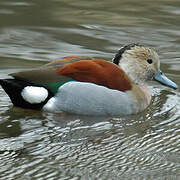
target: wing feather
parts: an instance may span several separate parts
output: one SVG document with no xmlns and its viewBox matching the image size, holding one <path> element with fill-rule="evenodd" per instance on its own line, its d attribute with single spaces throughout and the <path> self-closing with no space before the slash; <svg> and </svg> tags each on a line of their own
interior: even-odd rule
<svg viewBox="0 0 180 180">
<path fill-rule="evenodd" d="M 83 82 L 90 82 L 107 87 L 109 88 L 118 90 L 123 91 L 131 90 L 132 86 L 132 82 L 131 81 L 122 69 L 118 66 L 110 62 L 107 62 L 103 60 L 97 59 L 98 60 L 93 59 L 95 60 L 82 60 L 70 63 L 57 70 L 59 75 L 62 75 L 70 77 L 75 80 Z"/>
<path fill-rule="evenodd" d="M 51 87 L 51 85 L 57 89 L 58 85 L 60 85 L 66 82 L 74 80 L 82 82 L 90 82 L 95 84 L 104 86 L 109 88 L 114 89 L 121 91 L 126 91 L 131 90 L 132 86 L 132 82 L 121 68 L 113 63 L 98 59 L 91 58 L 82 56 L 68 57 L 64 59 L 51 62 L 39 68 L 31 70 L 9 74 L 16 79 L 17 79 L 33 83 L 39 85 L 43 85 L 47 87 Z M 47 84 L 51 84 L 50 86 Z"/>
</svg>

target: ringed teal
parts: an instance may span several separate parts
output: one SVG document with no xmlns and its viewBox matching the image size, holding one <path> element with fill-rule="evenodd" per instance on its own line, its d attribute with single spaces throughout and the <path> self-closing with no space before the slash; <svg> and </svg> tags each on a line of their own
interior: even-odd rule
<svg viewBox="0 0 180 180">
<path fill-rule="evenodd" d="M 37 109 L 41 109 L 45 111 L 56 112 L 66 112 L 87 115 L 106 115 L 110 116 L 135 114 L 144 110 L 150 104 L 151 96 L 147 86 L 148 81 L 154 80 L 166 86 L 176 89 L 179 87 L 176 84 L 165 76 L 160 70 L 160 63 L 159 58 L 156 52 L 150 48 L 144 47 L 138 44 L 129 44 L 120 49 L 111 62 L 106 61 L 104 60 L 81 56 L 73 56 L 51 62 L 39 68 L 15 73 L 9 74 L 12 78 L 4 79 L 0 79 L 0 84 L 5 91 L 9 96 L 13 104 L 22 108 Z"/>
</svg>

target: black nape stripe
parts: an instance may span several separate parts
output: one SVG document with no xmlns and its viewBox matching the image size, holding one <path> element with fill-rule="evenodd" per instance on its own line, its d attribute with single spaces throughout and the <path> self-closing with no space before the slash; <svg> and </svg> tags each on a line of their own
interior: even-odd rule
<svg viewBox="0 0 180 180">
<path fill-rule="evenodd" d="M 123 53 L 127 50 L 129 50 L 134 47 L 137 46 L 141 46 L 139 47 L 143 46 L 137 43 L 134 43 L 126 45 L 119 50 L 117 54 L 115 54 L 115 57 L 113 59 L 113 63 L 117 65 L 119 64 L 121 58 Z"/>
</svg>

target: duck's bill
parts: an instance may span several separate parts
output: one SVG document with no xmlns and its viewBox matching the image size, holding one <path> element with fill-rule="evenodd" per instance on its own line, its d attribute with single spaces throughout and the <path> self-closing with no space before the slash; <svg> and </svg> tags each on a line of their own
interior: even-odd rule
<svg viewBox="0 0 180 180">
<path fill-rule="evenodd" d="M 161 71 L 157 72 L 159 73 L 152 79 L 162 84 L 163 85 L 167 86 L 171 88 L 176 89 L 178 88 L 177 84 L 175 83 L 164 75 Z"/>
</svg>

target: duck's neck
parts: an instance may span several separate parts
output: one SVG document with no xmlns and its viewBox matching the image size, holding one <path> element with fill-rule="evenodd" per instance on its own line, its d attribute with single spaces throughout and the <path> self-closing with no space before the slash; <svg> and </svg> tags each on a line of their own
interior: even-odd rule
<svg viewBox="0 0 180 180">
<path fill-rule="evenodd" d="M 151 100 L 151 93 L 147 86 L 145 85 L 139 85 L 139 87 L 144 94 L 147 101 L 147 104 L 150 104 Z"/>
<path fill-rule="evenodd" d="M 133 100 L 134 98 L 135 104 L 134 102 L 136 110 L 138 112 L 139 112 L 143 111 L 146 107 L 147 108 L 151 101 L 151 95 L 149 90 L 146 85 L 138 85 L 134 84 L 132 90 L 128 92 L 132 97 Z"/>
<path fill-rule="evenodd" d="M 138 68 L 134 68 L 134 66 L 130 64 L 129 65 L 126 61 L 126 64 L 123 60 L 119 65 L 120 67 L 132 81 L 133 83 L 134 81 L 134 84 L 138 85 L 142 86 L 140 85 L 144 86 L 146 83 L 145 84 L 146 79 L 144 79 L 144 76 L 142 76 L 143 71 L 142 73 Z"/>
</svg>

